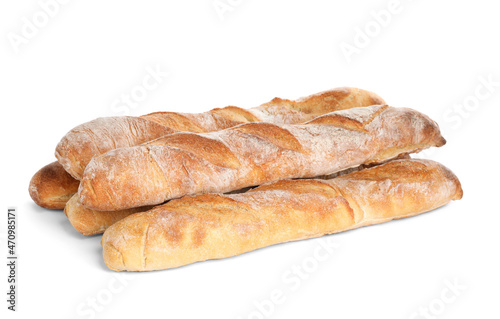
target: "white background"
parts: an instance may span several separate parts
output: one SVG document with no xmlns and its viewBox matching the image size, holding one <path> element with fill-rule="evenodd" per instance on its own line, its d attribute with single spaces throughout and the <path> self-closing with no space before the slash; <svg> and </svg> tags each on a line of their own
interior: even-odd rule
<svg viewBox="0 0 500 319">
<path fill-rule="evenodd" d="M 38 1 L 3 1 L 0 5 L 0 88 L 2 155 L 1 210 L 14 205 L 18 210 L 18 313 L 6 311 L 6 266 L 1 266 L 1 318 L 92 318 L 127 318 L 423 318 L 418 309 L 430 307 L 436 318 L 498 318 L 500 290 L 498 182 L 498 130 L 500 87 L 499 7 L 491 0 L 461 1 L 402 0 L 395 7 L 389 0 L 359 1 L 221 0 L 232 9 L 219 15 L 212 0 L 184 1 L 73 1 L 63 5 L 46 22 Z M 72 229 L 62 212 L 38 208 L 28 197 L 29 178 L 42 166 L 54 160 L 53 150 L 61 137 L 72 127 L 100 116 L 139 115 L 159 110 L 195 112 L 231 105 L 254 107 L 275 97 L 296 98 L 339 86 L 352 86 L 375 91 L 393 106 L 412 107 L 429 115 L 440 124 L 448 145 L 421 155 L 442 162 L 456 173 L 464 186 L 464 199 L 428 214 L 327 237 L 338 243 L 333 253 L 296 286 L 283 280 L 293 266 L 309 262 L 320 239 L 278 245 L 224 260 L 204 262 L 172 270 L 144 273 L 116 273 L 106 269 L 101 256 L 100 236 L 85 238 Z M 148 68 L 170 73 L 133 108 L 114 104 L 140 86 Z M 35 15 L 39 20 L 37 33 L 14 45 Z M 6 256 L 6 216 L 2 214 L 0 256 Z M 270 307 L 268 300 L 275 289 L 283 293 L 282 303 Z M 382 26 L 372 13 L 393 10 Z M 456 295 L 447 290 L 449 283 L 457 281 L 461 287 Z M 344 55 L 340 46 L 356 45 L 356 53 Z M 93 310 L 88 302 L 96 297 L 99 311 Z M 267 304 L 267 311 L 259 311 L 255 303 Z M 109 284 L 121 291 L 109 293 Z M 368 27 L 369 39 L 362 39 Z M 488 78 L 495 83 L 485 86 Z"/>
</svg>

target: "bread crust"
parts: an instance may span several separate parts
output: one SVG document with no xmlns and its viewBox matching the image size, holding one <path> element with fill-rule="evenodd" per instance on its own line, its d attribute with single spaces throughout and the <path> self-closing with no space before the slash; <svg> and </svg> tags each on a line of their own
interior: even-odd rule
<svg viewBox="0 0 500 319">
<path fill-rule="evenodd" d="M 135 213 L 147 211 L 152 208 L 151 206 L 141 207 L 118 211 L 102 212 L 89 209 L 82 205 L 79 200 L 78 194 L 74 194 L 64 207 L 65 214 L 73 227 L 79 232 L 85 236 L 89 236 L 102 233 L 111 225 L 124 218 Z"/>
<path fill-rule="evenodd" d="M 208 112 L 195 114 L 167 112 L 157 112 L 137 117 L 126 116 L 101 118 L 85 123 L 74 128 L 64 136 L 56 147 L 55 156 L 68 173 L 77 179 L 81 179 L 85 168 L 94 155 L 98 155 L 117 148 L 135 146 L 175 132 L 193 132 L 200 133 L 221 130 L 244 123 L 255 122 L 287 123 L 291 124 L 300 123 L 310 120 L 319 115 L 338 110 L 385 103 L 383 99 L 371 92 L 354 88 L 337 88 L 293 101 L 277 98 L 258 107 L 247 109 L 232 106 L 214 109 Z"/>
<path fill-rule="evenodd" d="M 440 133 L 438 125 L 426 116 L 414 110 L 405 108 L 391 108 L 384 104 L 333 112 L 315 119 L 303 125 L 281 125 L 266 123 L 243 124 L 226 130 L 202 134 L 190 133 L 179 133 L 163 137 L 139 146 L 118 149 L 93 158 L 87 167 L 79 189 L 80 201 L 88 208 L 106 211 L 160 204 L 170 199 L 192 194 L 211 192 L 221 193 L 283 179 L 294 178 L 312 178 L 316 176 L 330 174 L 363 164 L 383 162 L 405 153 L 417 152 L 428 147 L 444 145 L 445 141 Z"/>
<path fill-rule="evenodd" d="M 75 180 L 71 175 L 67 173 L 61 165 L 56 161 L 45 166 L 35 173 L 30 181 L 29 188 L 29 194 L 33 201 L 39 206 L 50 209 L 64 209 L 66 202 L 78 191 L 79 181 Z"/>
<path fill-rule="evenodd" d="M 463 193 L 459 180 L 449 169 L 434 161 L 411 159 L 407 160 L 395 160 L 388 163 L 345 175 L 329 180 L 284 180 L 260 186 L 245 193 L 228 195 L 212 194 L 203 194 L 176 199 L 145 212 L 134 214 L 114 224 L 106 230 L 101 241 L 105 263 L 111 270 L 146 271 L 173 268 L 203 260 L 229 257 L 278 243 L 315 237 L 420 214 L 444 205 L 450 201 L 462 198 Z"/>
</svg>

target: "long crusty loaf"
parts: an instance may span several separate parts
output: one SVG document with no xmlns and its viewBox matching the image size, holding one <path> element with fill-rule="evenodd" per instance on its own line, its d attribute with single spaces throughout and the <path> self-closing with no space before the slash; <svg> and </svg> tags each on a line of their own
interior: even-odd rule
<svg viewBox="0 0 500 319">
<path fill-rule="evenodd" d="M 258 107 L 247 109 L 232 106 L 214 109 L 208 112 L 195 114 L 167 112 L 157 112 L 138 117 L 129 116 L 100 118 L 77 126 L 65 135 L 57 146 L 55 154 L 58 160 L 69 173 L 77 179 L 81 179 L 85 168 L 93 156 L 104 153 L 113 149 L 138 145 L 165 135 L 183 131 L 200 133 L 220 130 L 244 123 L 255 122 L 287 123 L 291 124 L 300 123 L 310 120 L 319 115 L 338 110 L 385 103 L 380 97 L 371 92 L 354 88 L 339 88 L 316 94 L 294 101 L 277 98 Z"/>
<path fill-rule="evenodd" d="M 34 202 L 39 206 L 50 209 L 63 209 L 66 203 L 78 190 L 79 182 L 70 176 L 58 162 L 53 162 L 40 169 L 32 178 L 29 185 L 29 193 Z"/>
<path fill-rule="evenodd" d="M 436 123 L 424 115 L 412 109 L 391 107 L 378 105 L 333 112 L 315 119 L 304 125 L 279 125 L 267 123 L 249 123 L 221 131 L 201 134 L 189 133 L 178 133 L 163 137 L 140 146 L 117 149 L 93 158 L 86 169 L 79 189 L 80 201 L 88 208 L 99 210 L 119 210 L 128 208 L 159 204 L 167 200 L 190 194 L 210 192 L 221 193 L 287 178 L 308 178 L 332 173 L 363 164 L 381 162 L 398 156 L 403 153 L 411 153 L 433 146 L 443 146 L 445 142 Z"/>
<path fill-rule="evenodd" d="M 280 181 L 258 187 L 242 194 L 229 195 L 205 194 L 173 200 L 149 211 L 132 215 L 116 223 L 106 230 L 101 241 L 105 263 L 111 270 L 146 271 L 173 268 L 203 260 L 229 257 L 278 243 L 315 237 L 420 214 L 462 197 L 461 183 L 452 172 L 441 164 L 427 160 L 396 160 L 382 165 L 352 173 L 330 180 L 308 180 Z"/>
<path fill-rule="evenodd" d="M 130 215 L 140 212 L 146 211 L 152 208 L 151 206 L 140 207 L 115 211 L 100 211 L 91 209 L 84 206 L 80 202 L 78 194 L 75 194 L 68 202 L 65 207 L 64 211 L 69 221 L 74 228 L 83 235 L 88 236 L 103 233 L 108 227 Z M 328 175 L 315 177 L 319 179 L 330 179 L 369 167 L 374 165 L 361 165 L 343 171 Z M 408 159 L 411 157 L 407 154 L 403 154 L 397 158 L 400 159 Z M 249 189 L 243 189 L 230 193 L 241 193 L 246 191 Z"/>
</svg>

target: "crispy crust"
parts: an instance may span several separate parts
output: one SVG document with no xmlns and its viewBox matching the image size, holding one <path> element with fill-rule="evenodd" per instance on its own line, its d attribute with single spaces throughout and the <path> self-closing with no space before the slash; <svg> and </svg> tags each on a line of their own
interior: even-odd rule
<svg viewBox="0 0 500 319">
<path fill-rule="evenodd" d="M 123 117 L 117 117 L 99 118 L 90 122 L 85 123 L 76 127 L 66 134 L 56 147 L 55 156 L 66 171 L 76 179 L 81 179 L 86 166 L 93 156 L 97 154 L 102 154 L 110 150 L 122 147 L 137 145 L 176 131 L 152 121 L 138 117 L 133 117 L 125 116 Z"/>
<path fill-rule="evenodd" d="M 393 160 L 385 164 L 345 175 L 329 180 L 285 180 L 261 186 L 241 194 L 224 195 L 216 194 L 203 194 L 174 200 L 145 212 L 134 214 L 114 224 L 105 231 L 102 241 L 104 262 L 112 270 L 145 271 L 173 268 L 199 261 L 229 257 L 278 243 L 315 237 L 423 213 L 444 205 L 450 201 L 462 198 L 463 192 L 457 177 L 447 168 L 433 160 Z"/>
<path fill-rule="evenodd" d="M 29 193 L 34 202 L 39 206 L 50 209 L 64 209 L 66 202 L 78 191 L 79 182 L 66 172 L 62 166 L 57 162 L 53 162 L 40 169 L 31 179 L 29 187 Z"/>
<path fill-rule="evenodd" d="M 74 194 L 65 206 L 64 211 L 71 224 L 77 231 L 86 236 L 88 236 L 102 233 L 110 226 L 116 222 L 132 214 L 140 212 L 146 211 L 152 208 L 151 206 L 135 208 L 126 210 L 118 211 L 105 212 L 92 210 L 85 207 L 80 203 L 78 194 Z"/>
</svg>

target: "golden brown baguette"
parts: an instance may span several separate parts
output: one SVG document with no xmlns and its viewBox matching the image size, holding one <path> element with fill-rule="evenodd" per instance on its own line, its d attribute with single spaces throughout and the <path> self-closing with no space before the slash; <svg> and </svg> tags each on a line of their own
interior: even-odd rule
<svg viewBox="0 0 500 319">
<path fill-rule="evenodd" d="M 278 243 L 316 237 L 400 218 L 408 217 L 432 210 L 462 197 L 462 191 L 459 179 L 448 169 L 435 161 L 415 160 L 395 160 L 382 165 L 352 173 L 329 180 L 310 180 L 280 181 L 258 187 L 242 194 L 229 195 L 205 194 L 173 200 L 149 211 L 132 215 L 114 224 L 106 230 L 101 241 L 105 263 L 111 270 L 146 271 L 173 268 L 203 260 L 229 257 Z"/>
<path fill-rule="evenodd" d="M 319 115 L 338 110 L 385 103 L 383 99 L 371 92 L 354 88 L 338 88 L 293 101 L 277 98 L 258 107 L 247 109 L 232 106 L 214 109 L 208 112 L 195 114 L 167 112 L 157 112 L 138 117 L 129 116 L 100 118 L 77 126 L 65 135 L 57 146 L 55 154 L 58 160 L 69 173 L 77 179 L 81 179 L 86 166 L 94 155 L 102 154 L 113 149 L 138 145 L 164 135 L 183 131 L 200 133 L 215 131 L 235 126 L 242 123 L 257 122 L 287 123 L 291 124 L 304 122 L 310 120 Z"/>
<path fill-rule="evenodd" d="M 82 205 L 79 200 L 78 194 L 74 194 L 67 203 L 64 209 L 65 214 L 73 227 L 79 232 L 84 235 L 87 236 L 103 233 L 108 227 L 120 220 L 132 214 L 146 211 L 152 208 L 151 206 L 141 207 L 117 211 L 98 211 L 87 208 Z"/>
<path fill-rule="evenodd" d="M 29 193 L 34 202 L 39 206 L 50 209 L 64 209 L 66 203 L 78 190 L 79 182 L 70 176 L 58 162 L 53 162 L 40 169 L 32 178 L 29 185 Z"/>
<path fill-rule="evenodd" d="M 279 125 L 267 123 L 249 123 L 221 131 L 201 134 L 189 133 L 178 133 L 163 137 L 139 146 L 118 149 L 93 158 L 86 169 L 79 190 L 80 201 L 88 208 L 99 210 L 118 210 L 162 203 L 170 199 L 192 194 L 211 192 L 221 193 L 283 179 L 296 178 L 309 178 L 333 173 L 363 164 L 382 162 L 404 153 L 411 153 L 433 146 L 443 146 L 445 142 L 436 123 L 424 115 L 414 110 L 405 108 L 394 108 L 378 105 L 333 112 L 315 119 L 304 125 Z"/>
<path fill-rule="evenodd" d="M 93 210 L 82 205 L 77 194 L 75 194 L 68 202 L 64 209 L 64 211 L 69 221 L 74 228 L 83 235 L 88 236 L 102 233 L 113 224 L 126 217 L 133 214 L 151 209 L 152 207 L 150 206 L 134 208 L 117 211 L 101 211 Z M 352 168 L 326 176 L 318 176 L 317 179 L 330 179 L 369 167 L 375 166 L 373 165 L 360 165 L 360 166 Z M 411 157 L 406 154 L 402 154 L 398 159 L 408 159 Z M 232 193 L 242 193 L 249 190 L 249 188 L 244 189 L 231 192 Z"/>
</svg>

